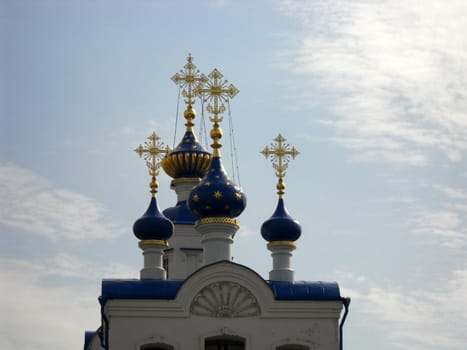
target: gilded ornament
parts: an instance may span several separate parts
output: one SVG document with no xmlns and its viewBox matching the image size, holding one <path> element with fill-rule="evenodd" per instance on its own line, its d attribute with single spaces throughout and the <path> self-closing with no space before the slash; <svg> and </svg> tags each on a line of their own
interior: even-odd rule
<svg viewBox="0 0 467 350">
<path fill-rule="evenodd" d="M 168 242 L 165 240 L 141 240 L 138 244 L 141 249 L 143 246 L 152 245 L 159 245 L 167 247 L 169 246 Z"/>
<path fill-rule="evenodd" d="M 288 246 L 295 247 L 297 246 L 296 242 L 292 241 L 272 241 L 267 244 L 268 249 L 269 247 L 278 246 Z"/>
<path fill-rule="evenodd" d="M 205 217 L 207 218 L 198 219 L 200 220 L 196 221 L 195 225 L 199 225 L 215 223 L 220 223 L 234 225 L 239 227 L 240 223 L 238 219 L 227 217 Z"/>
<path fill-rule="evenodd" d="M 195 111 L 190 108 L 196 102 L 192 99 L 196 96 L 196 91 L 204 85 L 209 79 L 197 69 L 196 65 L 193 64 L 193 58 L 190 53 L 187 58 L 187 62 L 184 66 L 184 69 L 172 76 L 172 81 L 179 86 L 182 91 L 182 95 L 186 98 L 185 102 L 189 107 L 185 113 L 185 118 L 186 116 L 189 124 L 194 117 L 195 116 L 190 114 Z"/>
<path fill-rule="evenodd" d="M 150 140 L 144 142 L 144 145 L 140 145 L 134 150 L 139 156 L 144 158 L 149 169 L 149 174 L 151 177 L 150 187 L 151 189 L 151 193 L 154 197 L 157 192 L 158 184 L 156 178 L 158 176 L 162 158 L 171 152 L 170 148 L 164 145 L 159 136 L 154 132 L 146 139 Z"/>
<path fill-rule="evenodd" d="M 285 143 L 286 139 L 280 134 L 274 139 L 275 143 L 265 147 L 261 152 L 267 160 L 269 158 L 275 171 L 275 174 L 278 178 L 278 183 L 276 187 L 278 191 L 277 194 L 282 198 L 285 192 L 285 187 L 284 178 L 286 174 L 286 170 L 290 161 L 296 157 L 299 153 L 295 147 L 291 146 L 287 143 Z"/>
<path fill-rule="evenodd" d="M 210 135 L 213 140 L 212 148 L 213 148 L 213 157 L 220 157 L 220 152 L 219 150 L 222 146 L 219 141 L 222 137 L 223 133 L 219 125 L 222 120 L 222 114 L 225 110 L 225 103 L 236 96 L 239 91 L 233 84 L 228 85 L 228 81 L 223 79 L 223 75 L 215 68 L 208 76 L 209 79 L 206 80 L 203 85 L 198 85 L 195 89 L 194 93 L 202 98 L 204 102 L 207 102 L 206 111 L 214 116 L 209 118 L 213 125 Z"/>
<path fill-rule="evenodd" d="M 175 152 L 169 154 L 162 160 L 162 166 L 168 175 L 174 178 L 183 177 L 185 176 L 190 177 L 194 176 L 199 177 L 203 177 L 209 166 L 211 155 L 198 144 L 193 132 L 194 120 L 196 113 L 192 106 L 195 102 L 195 89 L 202 86 L 208 79 L 205 75 L 201 73 L 193 63 L 193 59 L 190 53 L 187 58 L 187 62 L 182 69 L 171 78 L 179 87 L 187 105 L 186 109 L 184 113 L 186 130 L 185 136 L 182 141 L 177 147 Z M 193 145 L 189 144 L 193 142 Z"/>
</svg>

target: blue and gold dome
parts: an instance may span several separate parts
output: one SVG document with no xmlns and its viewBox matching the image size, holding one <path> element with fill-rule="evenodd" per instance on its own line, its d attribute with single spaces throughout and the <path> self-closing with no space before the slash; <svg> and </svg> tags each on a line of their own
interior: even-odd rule
<svg viewBox="0 0 467 350">
<path fill-rule="evenodd" d="M 158 206 L 157 201 L 155 196 L 153 196 L 150 201 L 149 207 L 142 217 L 137 220 L 134 224 L 133 229 L 134 234 L 138 239 L 143 240 L 156 240 L 165 241 L 169 239 L 172 235 L 173 231 L 173 223 L 166 217 L 161 213 Z"/>
<path fill-rule="evenodd" d="M 188 199 L 188 206 L 197 219 L 216 219 L 212 221 L 224 220 L 237 224 L 236 220 L 233 219 L 241 214 L 246 206 L 246 198 L 240 187 L 236 186 L 229 178 L 223 166 L 220 151 L 221 145 L 220 140 L 223 134 L 222 130 L 219 125 L 223 118 L 220 115 L 225 111 L 225 107 L 223 103 L 234 97 L 239 91 L 233 84 L 227 85 L 228 81 L 222 79 L 223 75 L 215 68 L 205 80 L 204 86 L 199 86 L 196 91 L 197 95 L 204 96 L 204 101 L 208 102 L 207 111 L 213 115 L 209 120 L 213 123 L 213 127 L 210 133 L 213 143 L 211 146 L 213 150 L 212 158 L 207 173 L 201 181 L 191 192 Z"/>
<path fill-rule="evenodd" d="M 234 218 L 240 215 L 246 207 L 246 198 L 242 190 L 231 181 L 224 168 L 220 157 L 213 157 L 210 166 L 206 175 L 198 185 L 191 191 L 188 201 L 188 207 L 197 219 L 216 217 Z"/>
<path fill-rule="evenodd" d="M 278 182 L 276 186 L 278 197 L 278 201 L 277 206 L 272 216 L 261 225 L 261 233 L 263 238 L 271 244 L 279 244 L 294 245 L 296 240 L 301 236 L 301 224 L 290 216 L 284 203 L 285 187 L 284 179 L 289 161 L 295 158 L 299 153 L 296 149 L 285 142 L 287 140 L 280 134 L 274 139 L 275 143 L 265 147 L 261 152 L 265 157 L 271 160 L 275 173 L 278 178 Z"/>
<path fill-rule="evenodd" d="M 199 71 L 193 63 L 193 59 L 190 53 L 187 58 L 187 62 L 182 69 L 171 78 L 173 82 L 179 86 L 181 92 L 185 99 L 186 107 L 184 114 L 186 130 L 184 135 L 181 141 L 174 150 L 168 153 L 161 163 L 163 169 L 173 180 L 171 183 L 172 188 L 183 187 L 182 182 L 192 186 L 198 183 L 205 175 L 209 167 L 211 160 L 211 153 L 206 150 L 199 142 L 194 132 L 194 121 L 196 113 L 192 106 L 195 102 L 196 95 L 195 90 L 203 85 L 206 81 L 207 77 Z M 192 212 L 188 209 L 185 195 L 183 195 L 183 199 L 178 201 L 176 206 L 165 209 L 163 213 L 175 224 L 191 225 L 197 220 Z"/>
<path fill-rule="evenodd" d="M 184 114 L 187 121 L 186 126 L 187 128 L 183 137 L 183 138 L 176 148 L 163 159 L 161 165 L 165 172 L 171 177 L 175 179 L 184 178 L 202 178 L 206 173 L 210 163 L 211 155 L 199 142 L 193 130 L 193 120 L 197 114 L 189 104 Z"/>
<path fill-rule="evenodd" d="M 296 220 L 291 217 L 288 212 L 284 202 L 284 198 L 279 198 L 277 206 L 275 211 L 271 217 L 262 224 L 261 228 L 261 232 L 262 236 L 266 241 L 271 242 L 286 241 L 293 242 L 297 240 L 300 236 L 302 231 L 300 223 Z"/>
<path fill-rule="evenodd" d="M 142 241 L 159 241 L 162 245 L 167 245 L 166 241 L 172 236 L 173 230 L 173 223 L 160 212 L 157 202 L 156 197 L 158 186 L 156 178 L 159 173 L 160 163 L 161 158 L 170 151 L 161 141 L 154 131 L 148 138 L 149 141 L 145 141 L 144 145 L 140 145 L 134 150 L 138 155 L 144 158 L 149 169 L 149 173 L 151 180 L 149 185 L 151 194 L 151 200 L 148 208 L 141 218 L 134 223 L 133 230 L 136 237 Z"/>
</svg>

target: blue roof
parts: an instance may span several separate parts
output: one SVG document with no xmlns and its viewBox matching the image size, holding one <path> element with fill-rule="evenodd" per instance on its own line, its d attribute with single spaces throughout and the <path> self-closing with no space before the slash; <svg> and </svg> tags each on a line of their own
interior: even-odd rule
<svg viewBox="0 0 467 350">
<path fill-rule="evenodd" d="M 92 339 L 96 332 L 94 331 L 85 331 L 85 337 L 84 346 L 84 350 L 86 350 L 89 346 Z"/>
<path fill-rule="evenodd" d="M 174 299 L 177 293 L 184 281 L 180 280 L 156 280 L 118 279 L 102 280 L 102 290 L 101 294 L 102 302 L 104 305 L 108 299 Z"/>
<path fill-rule="evenodd" d="M 295 282 L 273 281 L 269 281 L 267 282 L 272 289 L 276 300 L 341 300 L 340 290 L 337 282 L 325 282 L 319 281 L 313 282 L 305 281 Z"/>
<path fill-rule="evenodd" d="M 184 282 L 183 280 L 139 280 L 134 279 L 130 280 L 103 280 L 102 285 L 102 293 L 101 297 L 104 305 L 110 299 L 175 299 L 178 292 Z M 302 281 L 298 282 L 265 281 L 271 289 L 276 300 L 312 300 L 333 301 L 342 300 L 337 282 L 306 282 Z"/>
</svg>

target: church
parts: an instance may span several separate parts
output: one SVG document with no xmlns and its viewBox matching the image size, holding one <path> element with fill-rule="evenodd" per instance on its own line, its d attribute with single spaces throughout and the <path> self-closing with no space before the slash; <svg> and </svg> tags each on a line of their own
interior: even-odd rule
<svg viewBox="0 0 467 350">
<path fill-rule="evenodd" d="M 230 178 L 223 165 L 221 152 L 223 131 L 220 126 L 226 109 L 225 104 L 239 92 L 235 86 L 227 82 L 216 68 L 207 76 L 198 71 L 190 54 L 183 68 L 171 78 L 179 87 L 186 103 L 184 114 L 186 130 L 181 141 L 174 150 L 166 148 L 156 133 L 152 133 L 146 142 L 134 151 L 145 160 L 150 174 L 150 201 L 147 211 L 134 223 L 133 230 L 143 255 L 143 264 L 139 279 L 103 279 L 99 300 L 101 323 L 97 330 L 85 332 L 84 350 L 324 350 L 343 350 L 343 328 L 349 309 L 350 299 L 342 296 L 337 282 L 295 281 L 292 265 L 292 256 L 301 233 L 300 223 L 289 215 L 285 205 L 285 172 L 289 162 L 298 155 L 298 151 L 285 142 L 285 138 L 279 135 L 261 153 L 271 161 L 277 178 L 277 206 L 271 217 L 261 225 L 261 234 L 271 255 L 271 269 L 267 280 L 250 268 L 232 261 L 232 248 L 235 234 L 240 227 L 238 217 L 246 207 L 246 194 Z M 200 143 L 195 133 L 195 111 L 193 107 L 197 99 L 207 104 L 206 111 L 210 114 L 212 150 L 206 150 Z M 157 203 L 158 181 L 160 169 L 172 178 L 171 185 L 177 196 L 177 205 L 161 211 Z"/>
</svg>

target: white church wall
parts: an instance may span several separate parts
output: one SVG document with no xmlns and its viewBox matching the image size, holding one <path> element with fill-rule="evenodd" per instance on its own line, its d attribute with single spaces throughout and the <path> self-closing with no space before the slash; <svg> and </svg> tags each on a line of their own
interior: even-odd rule
<svg viewBox="0 0 467 350">
<path fill-rule="evenodd" d="M 147 344 L 151 342 L 170 344 L 174 349 L 204 349 L 204 339 L 214 336 L 231 335 L 245 339 L 246 349 L 274 349 L 286 344 L 304 345 L 311 350 L 338 350 L 338 325 L 342 304 L 340 300 L 276 300 L 270 286 L 255 272 L 243 266 L 226 262 L 221 262 L 200 269 L 181 286 L 175 299 L 112 299 L 107 301 L 104 311 L 109 321 L 109 345 L 111 350 L 130 349 L 139 350 L 142 344 Z"/>
</svg>

